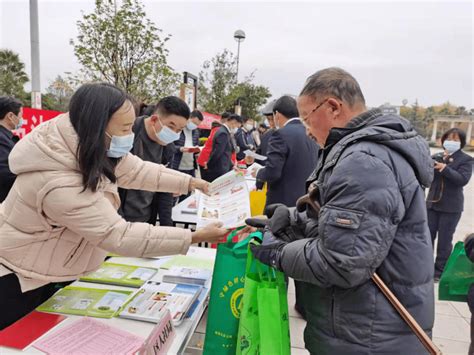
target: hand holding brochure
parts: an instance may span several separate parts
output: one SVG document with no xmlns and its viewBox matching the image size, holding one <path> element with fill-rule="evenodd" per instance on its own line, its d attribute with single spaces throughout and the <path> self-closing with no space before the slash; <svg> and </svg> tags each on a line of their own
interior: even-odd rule
<svg viewBox="0 0 474 355">
<path fill-rule="evenodd" d="M 110 263 L 104 262 L 99 269 L 91 273 L 80 278 L 80 281 L 93 282 L 98 283 L 132 287 L 140 288 L 140 287 L 159 271 L 155 268 L 149 268 L 130 265 Z"/>
<path fill-rule="evenodd" d="M 145 321 L 149 322 L 158 323 L 165 314 L 166 310 L 170 310 L 172 319 L 174 325 L 179 325 L 183 320 L 187 312 L 193 303 L 201 293 L 202 287 L 196 285 L 174 284 L 162 282 L 148 281 L 136 294 L 132 300 L 126 305 L 119 315 L 121 317 Z"/>
<path fill-rule="evenodd" d="M 49 299 L 37 308 L 37 311 L 68 314 L 105 318 L 112 318 L 126 302 L 129 298 L 133 291 L 88 288 L 83 287 L 67 286 L 56 293 Z"/>
<path fill-rule="evenodd" d="M 221 221 L 224 228 L 234 228 L 245 225 L 245 219 L 250 217 L 250 204 L 248 187 L 243 175 L 235 171 L 231 171 L 213 181 L 209 186 L 209 196 L 197 191 L 198 205 L 198 213 L 197 228 L 203 227 L 211 223 Z"/>
</svg>

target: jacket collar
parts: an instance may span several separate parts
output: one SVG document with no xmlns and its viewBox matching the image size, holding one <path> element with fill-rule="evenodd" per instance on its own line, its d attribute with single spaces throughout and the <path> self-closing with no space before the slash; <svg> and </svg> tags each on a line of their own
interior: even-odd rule
<svg viewBox="0 0 474 355">
<path fill-rule="evenodd" d="M 13 134 L 10 130 L 5 127 L 1 125 L 0 126 L 0 134 L 2 134 L 6 136 L 10 139 L 13 140 Z"/>
<path fill-rule="evenodd" d="M 370 122 L 377 117 L 382 115 L 382 110 L 375 108 L 362 113 L 355 117 L 350 120 L 345 127 L 341 128 L 332 128 L 329 133 L 325 146 L 328 147 L 333 145 L 341 139 L 347 135 L 364 127 Z"/>
</svg>

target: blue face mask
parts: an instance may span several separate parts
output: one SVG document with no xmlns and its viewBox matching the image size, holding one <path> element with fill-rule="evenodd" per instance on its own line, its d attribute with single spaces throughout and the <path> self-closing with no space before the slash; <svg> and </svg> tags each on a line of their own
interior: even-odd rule
<svg viewBox="0 0 474 355">
<path fill-rule="evenodd" d="M 198 128 L 198 127 L 194 122 L 190 121 L 189 120 L 186 127 L 190 130 L 194 130 Z"/>
<path fill-rule="evenodd" d="M 443 146 L 449 154 L 452 154 L 459 150 L 461 147 L 461 143 L 457 141 L 447 140 L 445 140 L 443 144 Z"/>
<path fill-rule="evenodd" d="M 111 140 L 110 146 L 107 152 L 107 156 L 113 158 L 120 158 L 128 154 L 133 147 L 134 137 L 134 133 L 124 136 L 110 136 L 107 132 L 106 134 Z"/>
<path fill-rule="evenodd" d="M 158 132 L 156 133 L 156 137 L 165 145 L 167 145 L 179 139 L 180 137 L 180 133 L 177 133 L 172 130 L 168 127 L 162 124 L 162 123 L 160 119 L 160 123 L 162 127 L 162 129 Z"/>
<path fill-rule="evenodd" d="M 21 128 L 24 124 L 25 123 L 23 119 L 24 118 L 20 118 L 19 122 L 18 123 L 15 127 L 15 130 L 17 130 Z"/>
</svg>

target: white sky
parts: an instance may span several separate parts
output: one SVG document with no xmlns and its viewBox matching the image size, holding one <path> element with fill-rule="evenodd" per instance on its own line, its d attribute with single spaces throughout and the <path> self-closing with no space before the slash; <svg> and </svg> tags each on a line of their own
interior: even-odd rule
<svg viewBox="0 0 474 355">
<path fill-rule="evenodd" d="M 169 63 L 177 72 L 187 71 L 197 74 L 203 62 L 226 48 L 237 52 L 237 43 L 233 38 L 234 30 L 243 29 L 247 36 L 241 47 L 239 74 L 240 79 L 256 69 L 256 83 L 268 86 L 275 98 L 287 93 L 298 94 L 307 76 L 324 67 L 339 66 L 351 72 L 359 82 L 369 105 L 375 106 L 388 102 L 399 106 L 405 97 L 411 105 L 417 98 L 420 105 L 427 106 L 447 102 L 474 108 L 474 68 L 473 1 L 420 1 L 416 2 L 398 1 L 364 2 L 360 1 L 266 2 L 201 2 L 161 1 L 143 0 L 148 17 L 165 32 L 173 35 L 167 46 L 170 51 Z M 90 12 L 94 9 L 94 0 L 39 0 L 41 79 L 43 89 L 59 74 L 80 69 L 68 40 L 77 36 L 76 22 L 81 18 L 81 11 Z M 0 0 L 0 47 L 11 49 L 19 53 L 30 75 L 29 0 Z"/>
</svg>

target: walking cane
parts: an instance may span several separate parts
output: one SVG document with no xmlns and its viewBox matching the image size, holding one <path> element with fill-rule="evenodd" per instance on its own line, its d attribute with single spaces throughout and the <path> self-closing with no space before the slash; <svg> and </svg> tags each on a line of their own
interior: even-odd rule
<svg viewBox="0 0 474 355">
<path fill-rule="evenodd" d="M 379 276 L 375 272 L 372 278 L 373 282 L 377 285 L 380 290 L 386 297 L 402 318 L 412 330 L 429 353 L 433 355 L 438 355 L 442 354 L 440 350 L 433 342 L 417 322 L 400 302 L 397 298 Z"/>
</svg>

